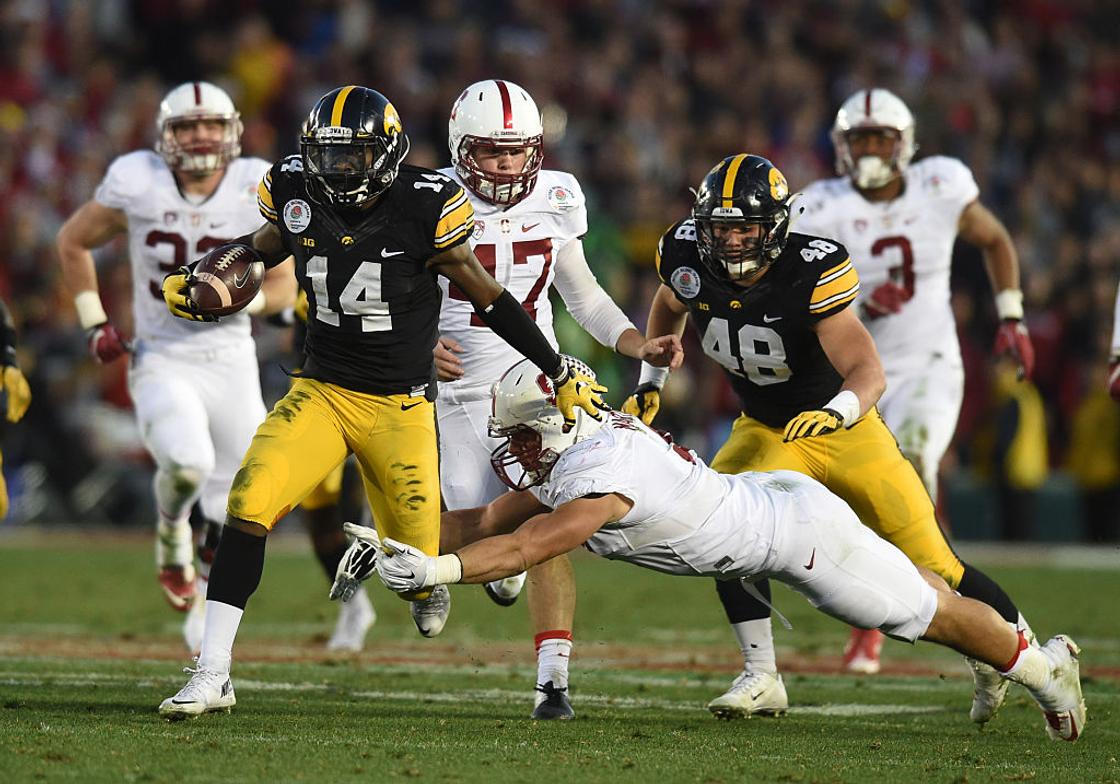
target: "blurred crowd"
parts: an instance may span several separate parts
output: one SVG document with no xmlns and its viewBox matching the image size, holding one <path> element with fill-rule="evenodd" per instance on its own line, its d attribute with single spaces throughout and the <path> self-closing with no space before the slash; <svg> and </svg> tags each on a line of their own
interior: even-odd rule
<svg viewBox="0 0 1120 784">
<path fill-rule="evenodd" d="M 529 89 L 545 115 L 546 166 L 576 173 L 589 198 L 588 258 L 600 279 L 641 328 L 657 280 L 651 263 L 659 233 L 691 207 L 690 188 L 725 155 L 746 150 L 772 158 L 795 190 L 834 171 L 828 131 L 839 103 L 856 88 L 884 85 L 908 102 L 917 118 L 918 154 L 951 154 L 972 167 L 985 203 L 1010 227 L 1021 258 L 1027 317 L 1039 361 L 1031 384 L 1001 384 L 989 357 L 996 316 L 979 254 L 960 246 L 954 260 L 954 300 L 967 375 L 964 411 L 945 469 L 948 488 L 961 475 L 1030 495 L 1059 474 L 1078 489 L 1082 519 L 1054 523 L 1079 527 L 1082 538 L 1116 538 L 1120 499 L 1120 408 L 1107 399 L 1105 377 L 1120 259 L 1120 13 L 1116 4 L 1082 0 L 807 0 L 555 0 L 9 0 L 0 7 L 0 291 L 13 309 L 21 335 L 21 358 L 36 395 L 24 424 L 5 432 L 5 462 L 18 520 L 147 522 L 150 473 L 129 408 L 123 361 L 103 368 L 90 361 L 69 294 L 62 287 L 53 239 L 65 216 L 90 197 L 113 156 L 152 144 L 158 100 L 175 83 L 204 77 L 229 90 L 245 120 L 244 152 L 270 159 L 294 152 L 301 119 L 320 95 L 343 83 L 374 86 L 394 101 L 412 141 L 409 163 L 447 166 L 447 115 L 463 86 L 488 76 L 510 79 Z M 662 424 L 709 457 L 727 433 L 737 405 L 719 371 L 689 336 L 687 366 L 667 386 Z M 996 425 L 1029 400 L 1041 401 L 1044 424 L 1028 435 L 1048 451 L 1049 472 L 1016 471 Z M 564 349 L 592 360 L 620 404 L 638 370 L 608 354 L 567 321 L 557 325 Z M 114 323 L 128 326 L 128 266 L 123 242 L 96 254 L 103 300 Z M 260 327 L 262 374 L 274 398 L 282 391 L 287 334 Z M 1026 427 L 1033 417 L 1012 417 L 1013 427 Z"/>
</svg>

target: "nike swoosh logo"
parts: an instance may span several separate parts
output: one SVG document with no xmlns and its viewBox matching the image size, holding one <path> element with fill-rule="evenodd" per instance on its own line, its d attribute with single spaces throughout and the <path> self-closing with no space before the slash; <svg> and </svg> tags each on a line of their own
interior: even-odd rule
<svg viewBox="0 0 1120 784">
<path fill-rule="evenodd" d="M 233 282 L 236 288 L 242 288 L 248 283 L 251 276 L 251 268 L 246 268 L 242 274 L 236 275 Z"/>
<path fill-rule="evenodd" d="M 407 404 L 402 402 L 401 407 L 401 411 L 407 411 L 420 405 L 425 401 L 421 401 L 417 401 L 411 404 Z"/>
<path fill-rule="evenodd" d="M 758 699 L 758 698 L 762 696 L 763 692 L 761 691 L 759 692 L 750 694 L 750 699 L 753 701 Z"/>
<path fill-rule="evenodd" d="M 522 233 L 530 231 L 540 225 L 540 222 L 528 225 L 523 224 L 521 227 Z"/>
<path fill-rule="evenodd" d="M 213 223 L 213 222 L 209 224 L 211 229 L 217 229 L 222 227 L 227 224 L 224 222 Z"/>
<path fill-rule="evenodd" d="M 810 561 L 803 567 L 807 570 L 812 570 L 814 566 L 815 558 L 815 547 L 811 554 Z"/>
<path fill-rule="evenodd" d="M 383 258 L 387 258 L 403 254 L 405 251 L 389 251 L 385 249 L 381 249 L 381 255 Z"/>
<path fill-rule="evenodd" d="M 764 314 L 763 319 L 764 323 L 772 323 L 782 319 L 782 316 L 772 317 L 765 315 Z"/>
</svg>

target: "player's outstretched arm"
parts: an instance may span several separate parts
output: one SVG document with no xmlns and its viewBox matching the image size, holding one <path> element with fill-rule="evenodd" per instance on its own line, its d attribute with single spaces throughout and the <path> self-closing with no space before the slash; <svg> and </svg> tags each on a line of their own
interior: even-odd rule
<svg viewBox="0 0 1120 784">
<path fill-rule="evenodd" d="M 384 554 L 378 558 L 377 570 L 385 585 L 396 592 L 415 591 L 438 584 L 461 582 L 470 583 L 483 583 L 517 574 L 533 566 L 577 548 L 607 522 L 619 519 L 629 511 L 633 503 L 616 494 L 581 498 L 569 502 L 553 511 L 534 516 L 512 533 L 479 540 L 451 554 L 434 557 L 425 555 L 415 548 L 389 539 L 383 540 Z"/>
<path fill-rule="evenodd" d="M 651 425 L 660 407 L 660 392 L 667 378 L 669 369 L 675 369 L 683 363 L 683 348 L 675 359 L 676 363 L 670 362 L 669 366 L 658 366 L 654 363 L 643 361 L 638 386 L 623 403 L 621 411 L 638 417 L 647 425 Z M 652 339 L 671 337 L 676 339 L 678 345 L 687 323 L 688 308 L 677 299 L 671 288 L 662 284 L 658 289 L 651 304 L 647 325 L 646 337 Z"/>
<path fill-rule="evenodd" d="M 445 512 L 441 514 L 440 537 L 440 551 L 446 553 L 453 552 L 473 542 L 493 536 L 511 533 L 534 515 L 549 511 L 530 491 L 516 491 L 502 494 L 486 506 Z"/>
<path fill-rule="evenodd" d="M 488 327 L 537 366 L 552 380 L 556 390 L 557 405 L 569 426 L 575 423 L 574 410 L 577 406 L 598 420 L 605 405 L 601 396 L 607 389 L 565 362 L 519 303 L 485 271 L 465 241 L 435 256 L 428 263 L 429 267 L 448 278 L 464 292 Z"/>
</svg>

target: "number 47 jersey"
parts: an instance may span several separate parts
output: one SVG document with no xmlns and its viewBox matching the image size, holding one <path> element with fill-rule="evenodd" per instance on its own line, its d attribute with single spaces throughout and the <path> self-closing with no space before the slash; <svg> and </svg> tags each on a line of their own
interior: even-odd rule
<svg viewBox="0 0 1120 784">
<path fill-rule="evenodd" d="M 784 250 L 758 282 L 745 289 L 712 272 L 699 258 L 694 221 L 689 218 L 670 227 L 659 243 L 657 265 L 661 280 L 687 308 L 706 354 L 721 364 L 741 402 L 742 413 L 770 427 L 781 428 L 800 411 L 819 409 L 838 392 L 843 380 L 823 351 L 814 328 L 815 323 L 848 307 L 859 293 L 859 279 L 845 248 L 834 241 L 791 232 Z"/>
<path fill-rule="evenodd" d="M 519 302 L 553 346 L 557 347 L 549 293 L 556 275 L 556 260 L 563 246 L 583 236 L 587 230 L 587 216 L 584 197 L 577 180 L 569 173 L 543 169 L 532 193 L 519 203 L 505 208 L 474 198 L 475 219 L 470 243 L 481 264 Z M 464 349 L 458 356 L 463 364 L 464 376 L 453 382 L 440 384 L 440 399 L 450 403 L 488 399 L 491 385 L 512 365 L 521 359 L 520 354 L 485 326 L 464 294 L 447 280 L 440 278 L 443 298 L 439 324 L 440 335 L 456 340 Z M 452 168 L 440 170 L 456 182 L 461 182 Z"/>
</svg>

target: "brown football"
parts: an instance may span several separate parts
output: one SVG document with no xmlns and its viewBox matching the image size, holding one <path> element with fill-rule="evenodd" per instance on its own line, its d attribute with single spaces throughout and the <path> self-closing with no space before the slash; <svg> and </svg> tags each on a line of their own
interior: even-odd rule
<svg viewBox="0 0 1120 784">
<path fill-rule="evenodd" d="M 216 316 L 226 316 L 240 311 L 256 296 L 261 287 L 265 271 L 264 264 L 256 250 L 244 244 L 227 244 L 215 248 L 200 260 L 194 271 L 194 281 L 190 287 L 188 294 L 201 311 Z"/>
</svg>

